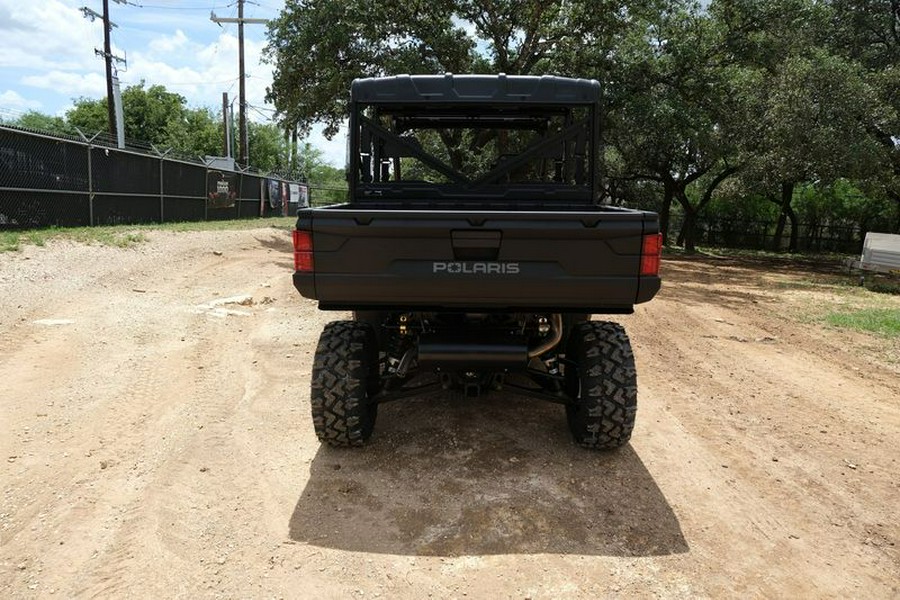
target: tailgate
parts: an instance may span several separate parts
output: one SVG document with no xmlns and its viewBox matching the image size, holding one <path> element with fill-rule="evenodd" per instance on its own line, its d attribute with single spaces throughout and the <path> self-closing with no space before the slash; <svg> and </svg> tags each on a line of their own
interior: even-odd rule
<svg viewBox="0 0 900 600">
<path fill-rule="evenodd" d="M 482 310 L 544 310 L 602 312 L 627 311 L 649 293 L 649 300 L 659 287 L 659 279 L 639 277 L 642 235 L 658 231 L 654 214 L 616 209 L 599 209 L 595 212 L 508 212 L 363 210 L 337 207 L 301 211 L 297 229 L 312 231 L 314 273 L 295 273 L 295 284 L 304 296 L 319 300 L 321 309 L 359 309 L 364 308 Z"/>
</svg>

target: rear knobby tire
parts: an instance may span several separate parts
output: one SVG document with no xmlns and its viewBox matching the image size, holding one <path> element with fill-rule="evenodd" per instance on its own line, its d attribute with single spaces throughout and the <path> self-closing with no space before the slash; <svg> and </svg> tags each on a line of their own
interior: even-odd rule
<svg viewBox="0 0 900 600">
<path fill-rule="evenodd" d="M 370 437 L 375 423 L 377 406 L 370 402 L 373 392 L 373 373 L 377 376 L 378 369 L 377 358 L 377 344 L 374 331 L 369 324 L 350 321 L 336 321 L 326 325 L 320 337 L 314 360 L 311 384 L 311 404 L 314 429 L 319 440 L 332 446 L 360 446 Z"/>
<path fill-rule="evenodd" d="M 567 407 L 567 419 L 576 443 L 587 448 L 598 449 L 612 449 L 620 447 L 629 441 L 634 427 L 637 407 L 637 385 L 635 364 L 630 342 L 622 325 L 609 322 L 587 322 L 576 325 L 571 331 L 566 358 L 575 363 L 576 369 L 567 364 L 567 390 L 574 402 Z"/>
</svg>

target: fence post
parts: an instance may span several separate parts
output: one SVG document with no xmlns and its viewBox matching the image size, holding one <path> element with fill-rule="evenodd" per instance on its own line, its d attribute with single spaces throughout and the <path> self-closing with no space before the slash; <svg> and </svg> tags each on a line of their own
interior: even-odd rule
<svg viewBox="0 0 900 600">
<path fill-rule="evenodd" d="M 155 145 L 151 144 L 151 148 L 159 157 L 160 164 L 159 167 L 159 173 L 160 217 L 160 223 L 165 222 L 164 209 L 164 161 L 165 157 L 173 149 L 169 148 L 164 152 L 160 152 Z"/>
<path fill-rule="evenodd" d="M 208 201 L 210 165 L 213 163 L 209 160 L 204 158 L 203 159 L 206 169 L 204 185 L 204 194 L 203 198 L 204 202 L 204 221 L 208 221 Z"/>
<path fill-rule="evenodd" d="M 244 170 L 238 165 L 239 173 L 237 179 L 237 187 L 235 199 L 236 209 L 236 218 L 240 218 L 241 214 L 241 203 L 243 187 Z"/>
<path fill-rule="evenodd" d="M 87 147 L 87 161 L 88 183 L 89 217 L 89 225 L 94 226 L 94 195 L 93 188 L 92 165 L 92 142 L 99 134 L 99 132 L 95 133 L 91 138 L 87 138 L 83 132 L 78 127 L 74 127 L 76 131 L 85 143 Z"/>
</svg>

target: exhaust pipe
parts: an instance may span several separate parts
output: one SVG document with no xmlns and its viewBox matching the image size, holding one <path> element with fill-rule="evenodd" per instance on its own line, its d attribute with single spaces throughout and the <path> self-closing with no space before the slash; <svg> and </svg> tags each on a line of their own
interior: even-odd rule
<svg viewBox="0 0 900 600">
<path fill-rule="evenodd" d="M 522 368 L 526 367 L 530 359 L 540 356 L 558 346 L 563 336 L 562 314 L 552 314 L 550 321 L 551 331 L 548 340 L 530 349 L 525 339 L 515 339 L 505 338 L 492 340 L 446 335 L 424 334 L 419 337 L 417 362 L 422 367 L 440 367 L 452 370 Z"/>
<path fill-rule="evenodd" d="M 513 340 L 491 341 L 477 341 L 457 340 L 445 337 L 429 336 L 420 336 L 418 351 L 418 365 L 423 366 L 437 366 L 451 370 L 486 369 L 521 368 L 527 365 L 528 357 L 527 343 Z"/>
<path fill-rule="evenodd" d="M 561 341 L 563 334 L 562 315 L 558 313 L 551 315 L 551 321 L 552 333 L 550 339 L 543 343 L 529 350 L 527 354 L 529 359 L 538 357 L 548 351 L 556 347 Z"/>
</svg>

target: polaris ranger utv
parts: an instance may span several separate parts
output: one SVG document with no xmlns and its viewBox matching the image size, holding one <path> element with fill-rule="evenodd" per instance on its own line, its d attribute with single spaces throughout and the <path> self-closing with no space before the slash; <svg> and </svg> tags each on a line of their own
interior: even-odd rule
<svg viewBox="0 0 900 600">
<path fill-rule="evenodd" d="M 575 442 L 589 448 L 610 449 L 628 442 L 635 422 L 637 391 L 634 360 L 628 337 L 619 323 L 590 320 L 592 314 L 628 314 L 659 291 L 660 238 L 657 214 L 603 205 L 598 171 L 600 85 L 595 81 L 555 77 L 501 76 L 404 76 L 356 80 L 350 89 L 349 194 L 347 203 L 300 210 L 294 237 L 294 285 L 304 297 L 318 300 L 320 310 L 353 310 L 353 319 L 326 325 L 315 353 L 311 387 L 312 420 L 319 440 L 335 446 L 361 446 L 372 434 L 379 404 L 443 389 L 458 389 L 470 396 L 500 389 L 564 405 Z"/>
</svg>

